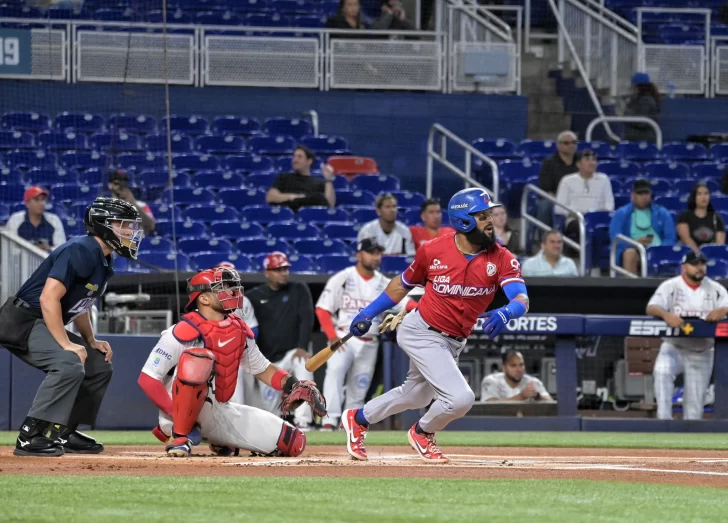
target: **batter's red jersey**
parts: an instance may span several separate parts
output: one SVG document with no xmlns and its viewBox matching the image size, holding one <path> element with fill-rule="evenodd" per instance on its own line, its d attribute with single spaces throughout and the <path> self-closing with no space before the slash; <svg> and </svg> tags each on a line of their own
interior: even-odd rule
<svg viewBox="0 0 728 523">
<path fill-rule="evenodd" d="M 515 282 L 525 283 L 521 275 L 520 264 L 511 252 L 497 244 L 489 248 L 487 252 L 481 252 L 469 261 L 458 249 L 454 242 L 455 231 L 447 235 L 441 236 L 425 244 L 418 249 L 414 261 L 401 276 L 402 283 L 407 289 L 419 285 L 425 286 L 425 293 L 419 303 L 418 309 L 424 321 L 437 330 L 454 336 L 469 336 L 479 316 L 485 312 L 493 300 L 498 284 L 502 287 Z"/>
<path fill-rule="evenodd" d="M 435 238 L 454 233 L 453 229 L 449 227 L 441 227 L 436 236 L 431 236 L 430 232 L 425 226 L 410 226 L 410 231 L 412 235 L 416 251 L 425 243 Z"/>
</svg>

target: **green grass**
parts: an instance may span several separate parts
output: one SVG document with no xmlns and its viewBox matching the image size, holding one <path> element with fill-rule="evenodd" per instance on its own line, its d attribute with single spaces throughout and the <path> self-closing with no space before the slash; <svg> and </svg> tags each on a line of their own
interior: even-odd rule
<svg viewBox="0 0 728 523">
<path fill-rule="evenodd" d="M 3 499 L 0 509 L 0 521 L 97 523 L 112 522 L 189 522 L 280 521 L 313 522 L 346 521 L 358 522 L 451 521 L 534 521 L 539 523 L 592 522 L 669 522 L 724 521 L 728 512 L 728 491 L 722 489 L 643 484 L 555 480 L 473 480 L 375 479 L 206 477 L 202 478 L 103 476 L 0 476 L 0 489 Z"/>
<path fill-rule="evenodd" d="M 611 433 L 567 432 L 458 432 L 444 431 L 438 434 L 438 443 L 442 446 L 481 446 L 572 447 L 633 448 L 656 449 L 660 448 L 685 449 L 728 450 L 728 439 L 725 434 L 679 433 Z M 158 445 L 158 441 L 147 431 L 90 431 L 89 433 L 107 445 Z M 405 431 L 371 431 L 367 438 L 367 445 L 372 446 L 408 445 Z M 344 432 L 327 433 L 321 432 L 309 432 L 307 436 L 309 445 L 343 445 L 346 441 Z M 0 445 L 14 445 L 17 432 L 0 432 Z"/>
</svg>

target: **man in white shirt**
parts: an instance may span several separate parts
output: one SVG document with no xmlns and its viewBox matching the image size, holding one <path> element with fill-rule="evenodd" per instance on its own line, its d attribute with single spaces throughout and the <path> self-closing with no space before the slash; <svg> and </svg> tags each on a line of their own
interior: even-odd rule
<svg viewBox="0 0 728 523">
<path fill-rule="evenodd" d="M 541 251 L 536 255 L 525 260 L 522 264 L 522 276 L 541 277 L 553 276 L 562 277 L 578 277 L 578 272 L 575 262 L 570 258 L 563 256 L 563 239 L 561 233 L 557 230 L 551 230 L 543 237 L 541 245 Z"/>
<path fill-rule="evenodd" d="M 552 397 L 548 393 L 540 380 L 525 373 L 525 363 L 521 353 L 514 350 L 507 350 L 502 357 L 502 372 L 491 374 L 482 379 L 480 402 L 507 401 L 516 402 L 537 401 L 552 401 Z"/>
<path fill-rule="evenodd" d="M 416 253 L 410 229 L 404 224 L 396 220 L 398 210 L 396 198 L 390 193 L 383 193 L 376 198 L 376 208 L 379 218 L 365 224 L 359 231 L 357 241 L 361 241 L 366 238 L 376 238 L 378 244 L 382 246 L 386 255 L 405 255 L 412 256 Z"/>
<path fill-rule="evenodd" d="M 658 419 L 672 419 L 672 403 L 675 377 L 684 372 L 683 420 L 700 420 L 703 415 L 705 394 L 712 374 L 715 338 L 677 338 L 664 338 L 653 371 Z M 646 314 L 662 319 L 669 326 L 676 329 L 685 327 L 685 318 L 699 318 L 709 322 L 716 322 L 725 318 L 728 313 L 728 293 L 722 285 L 706 276 L 707 260 L 703 254 L 690 251 L 682 259 L 682 274 L 664 281 L 657 289 L 648 304 Z"/>
<path fill-rule="evenodd" d="M 56 214 L 46 211 L 46 204 L 49 194 L 46 190 L 39 186 L 31 186 L 24 192 L 24 202 L 27 210 L 13 213 L 9 218 L 6 224 L 6 230 L 22 238 L 40 248 L 49 252 L 67 241 L 63 225 L 60 219 Z"/>
</svg>

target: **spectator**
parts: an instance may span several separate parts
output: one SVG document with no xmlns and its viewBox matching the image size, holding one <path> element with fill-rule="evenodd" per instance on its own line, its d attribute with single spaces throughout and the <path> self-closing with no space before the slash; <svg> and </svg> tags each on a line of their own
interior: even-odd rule
<svg viewBox="0 0 728 523">
<path fill-rule="evenodd" d="M 562 131 L 557 138 L 557 152 L 552 156 L 546 159 L 543 163 L 540 170 L 538 183 L 538 187 L 555 198 L 559 183 L 564 176 L 578 171 L 574 158 L 578 142 L 576 135 L 570 131 Z M 553 203 L 545 199 L 540 199 L 538 204 L 537 219 L 552 227 L 553 225 Z"/>
<path fill-rule="evenodd" d="M 339 0 L 338 8 L 338 12 L 327 19 L 326 28 L 331 29 L 360 30 L 369 28 L 361 13 L 361 9 L 359 0 Z M 336 34 L 335 38 L 359 38 L 354 34 Z"/>
<path fill-rule="evenodd" d="M 633 92 L 627 104 L 625 111 L 625 116 L 642 116 L 650 118 L 657 121 L 660 113 L 660 96 L 658 88 L 651 82 L 648 73 L 636 72 L 632 78 Z M 655 142 L 655 137 L 654 129 L 650 125 L 643 123 L 627 123 L 625 126 L 625 139 L 629 141 L 644 141 Z"/>
<path fill-rule="evenodd" d="M 614 211 L 614 199 L 610 180 L 605 174 L 596 172 L 597 166 L 596 155 L 589 149 L 575 155 L 578 172 L 564 176 L 559 183 L 557 191 L 557 201 L 570 208 L 570 212 L 556 205 L 555 213 L 566 216 L 565 234 L 572 239 L 578 239 L 578 221 L 574 213 L 578 212 L 583 214 L 596 211 Z M 575 250 L 567 247 L 565 251 L 571 256 L 576 256 Z"/>
<path fill-rule="evenodd" d="M 108 185 L 108 188 L 114 198 L 120 198 L 130 203 L 136 207 L 140 215 L 145 234 L 149 235 L 153 233 L 156 227 L 156 222 L 149 207 L 145 202 L 136 199 L 130 187 L 129 176 L 127 172 L 123 169 L 116 169 L 111 172 Z"/>
<path fill-rule="evenodd" d="M 380 0 L 380 5 L 382 13 L 380 17 L 372 25 L 372 29 L 397 31 L 408 30 L 413 30 L 414 26 L 410 21 L 406 19 L 406 14 L 401 4 L 401 0 Z"/>
<path fill-rule="evenodd" d="M 687 204 L 687 209 L 679 214 L 677 221 L 677 233 L 680 241 L 697 253 L 701 245 L 708 244 L 725 244 L 726 235 L 724 222 L 720 214 L 715 211 L 710 200 L 710 191 L 705 183 L 697 183 L 690 193 Z"/>
<path fill-rule="evenodd" d="M 507 214 L 505 208 L 501 206 L 492 209 L 492 220 L 497 243 L 514 253 L 518 247 L 518 233 L 509 227 Z"/>
<path fill-rule="evenodd" d="M 629 237 L 646 247 L 664 245 L 669 247 L 676 243 L 675 225 L 672 216 L 666 208 L 651 202 L 652 193 L 650 182 L 642 178 L 634 182 L 631 196 L 632 202 L 618 209 L 612 218 L 610 225 L 610 241 L 614 242 L 618 233 Z M 631 272 L 637 274 L 639 267 L 639 255 L 636 249 L 628 246 L 624 241 L 617 245 L 616 259 L 621 261 L 622 267 Z"/>
<path fill-rule="evenodd" d="M 421 219 L 425 226 L 414 225 L 416 226 L 410 226 L 410 230 L 414 245 L 416 250 L 423 244 L 430 240 L 442 235 L 454 232 L 453 228 L 447 227 L 442 227 L 442 212 L 441 205 L 438 199 L 427 199 L 421 206 Z"/>
<path fill-rule="evenodd" d="M 563 241 L 561 233 L 557 230 L 551 230 L 545 234 L 542 240 L 540 252 L 536 255 L 525 260 L 522 265 L 522 276 L 541 277 L 553 276 L 562 277 L 578 277 L 578 272 L 575 262 L 570 258 L 563 256 Z"/>
<path fill-rule="evenodd" d="M 385 248 L 384 255 L 414 255 L 415 249 L 411 232 L 407 226 L 396 220 L 398 210 L 396 198 L 390 193 L 382 193 L 376 199 L 376 210 L 379 218 L 365 224 L 359 231 L 357 241 L 361 241 L 366 238 L 376 238 L 377 242 Z"/>
<path fill-rule="evenodd" d="M 514 350 L 507 350 L 502 357 L 501 372 L 488 375 L 482 380 L 480 402 L 507 401 L 516 402 L 545 401 L 552 401 L 552 397 L 548 393 L 540 380 L 525 373 L 525 363 L 521 353 Z"/>
<path fill-rule="evenodd" d="M 49 194 L 46 190 L 38 186 L 31 186 L 24 192 L 24 201 L 27 211 L 19 211 L 10 215 L 5 229 L 44 250 L 50 252 L 56 247 L 66 242 L 66 237 L 63 225 L 59 217 L 55 214 L 45 211 L 46 205 Z"/>
<path fill-rule="evenodd" d="M 302 207 L 321 206 L 334 207 L 336 199 L 333 185 L 334 177 L 334 171 L 328 164 L 323 166 L 322 171 L 324 176 L 324 180 L 311 176 L 311 168 L 315 158 L 314 153 L 307 147 L 298 145 L 294 151 L 292 162 L 293 172 L 279 174 L 267 194 L 267 203 L 274 205 L 280 205 L 289 207 L 296 212 Z"/>
</svg>

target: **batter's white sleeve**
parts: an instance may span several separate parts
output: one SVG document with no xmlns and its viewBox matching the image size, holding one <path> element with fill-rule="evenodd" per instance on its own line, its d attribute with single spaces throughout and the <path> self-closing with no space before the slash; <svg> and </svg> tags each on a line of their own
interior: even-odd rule
<svg viewBox="0 0 728 523">
<path fill-rule="evenodd" d="M 172 328 L 165 330 L 154 348 L 148 357 L 143 367 L 142 372 L 159 381 L 163 381 L 168 374 L 177 364 L 182 353 L 187 347 L 176 339 L 172 333 Z"/>
<path fill-rule="evenodd" d="M 482 380 L 481 387 L 480 401 L 486 401 L 493 398 L 500 399 L 497 390 L 497 385 L 492 375 L 488 375 Z"/>
<path fill-rule="evenodd" d="M 270 361 L 262 354 L 254 340 L 249 338 L 247 341 L 247 346 L 243 354 L 241 361 L 241 367 L 243 371 L 253 375 L 259 374 L 265 371 L 270 364 Z"/>
<path fill-rule="evenodd" d="M 660 284 L 653 295 L 648 302 L 648 306 L 655 305 L 666 311 L 670 311 L 672 309 L 673 303 L 674 288 L 673 279 L 668 279 Z"/>
<path fill-rule="evenodd" d="M 315 306 L 316 308 L 320 308 L 325 310 L 332 314 L 336 314 L 341 306 L 341 299 L 343 288 L 347 279 L 347 273 L 345 269 L 332 276 L 327 282 L 324 289 Z"/>
</svg>

